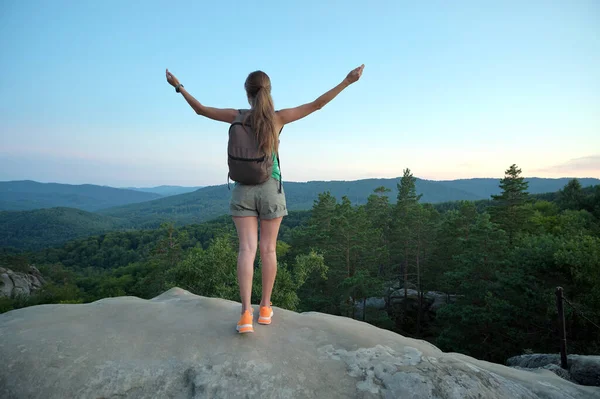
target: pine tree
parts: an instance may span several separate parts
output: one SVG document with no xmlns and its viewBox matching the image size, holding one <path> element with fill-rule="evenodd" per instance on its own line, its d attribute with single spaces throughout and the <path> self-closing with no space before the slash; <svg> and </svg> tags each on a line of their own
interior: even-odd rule
<svg viewBox="0 0 600 399">
<path fill-rule="evenodd" d="M 409 271 L 409 260 L 411 257 L 411 250 L 410 246 L 414 229 L 414 222 L 416 214 L 415 210 L 422 195 L 417 195 L 415 184 L 416 180 L 408 168 L 404 170 L 403 176 L 398 186 L 398 193 L 397 202 L 393 212 L 393 221 L 394 225 L 393 232 L 393 258 L 396 264 L 400 266 L 398 278 L 404 282 L 405 298 L 407 298 Z"/>
<path fill-rule="evenodd" d="M 332 260 L 335 255 L 332 238 L 334 231 L 333 223 L 338 205 L 337 200 L 329 191 L 319 194 L 318 199 L 314 201 L 310 219 L 305 227 L 300 228 L 294 232 L 292 258 L 303 255 L 309 250 L 323 256 L 329 268 L 326 280 L 317 275 L 309 276 L 307 282 L 300 289 L 300 296 L 305 299 L 301 305 L 306 310 L 314 310 L 334 314 L 339 314 L 339 304 L 333 294 L 336 284 L 339 265 Z"/>
<path fill-rule="evenodd" d="M 423 317 L 423 302 L 425 290 L 424 288 L 427 284 L 428 273 L 433 265 L 433 256 L 436 244 L 436 234 L 439 215 L 437 211 L 429 204 L 425 205 L 418 204 L 414 209 L 416 214 L 414 217 L 414 228 L 412 242 L 416 275 L 416 285 L 419 299 L 417 317 L 417 336 L 421 335 L 421 324 Z"/>
<path fill-rule="evenodd" d="M 337 203 L 336 198 L 328 191 L 318 195 L 318 199 L 314 201 L 311 211 L 311 216 L 308 221 L 307 225 L 293 231 L 293 249 L 291 255 L 292 260 L 296 256 L 306 253 L 305 250 L 314 249 L 323 254 L 327 252 L 327 246 L 331 236 L 331 221 L 334 216 Z"/>
<path fill-rule="evenodd" d="M 521 175 L 521 170 L 514 163 L 505 172 L 505 177 L 500 180 L 500 187 L 503 192 L 499 195 L 492 195 L 493 202 L 493 206 L 490 210 L 492 221 L 500 226 L 508 235 L 509 244 L 512 245 L 517 234 L 524 229 L 531 214 L 531 210 L 525 206 L 529 201 L 528 184 Z"/>
<path fill-rule="evenodd" d="M 460 208 L 444 213 L 438 228 L 437 239 L 437 245 L 435 249 L 434 260 L 435 269 L 430 271 L 432 272 L 430 281 L 438 289 L 449 294 L 453 293 L 456 287 L 443 278 L 444 273 L 457 269 L 457 261 L 454 256 L 462 251 L 464 244 L 470 237 L 472 233 L 473 226 L 477 217 L 477 213 L 474 202 L 464 201 L 459 204 Z"/>
<path fill-rule="evenodd" d="M 348 197 L 344 196 L 340 204 L 336 205 L 336 210 L 334 218 L 332 219 L 331 250 L 329 260 L 327 263 L 330 267 L 333 282 L 338 282 L 337 288 L 341 288 L 345 279 L 353 278 L 358 268 L 366 265 L 370 246 L 370 239 L 372 236 L 366 216 L 364 211 L 364 207 L 353 208 Z M 345 302 L 347 307 L 350 307 L 349 314 L 354 318 L 355 292 L 346 293 L 342 288 L 337 293 L 340 300 Z"/>
<path fill-rule="evenodd" d="M 381 277 L 388 276 L 390 272 L 391 261 L 389 248 L 390 244 L 391 219 L 392 215 L 388 196 L 385 194 L 391 191 L 391 190 L 382 186 L 375 189 L 373 194 L 369 195 L 365 209 L 373 235 L 372 251 L 376 256 L 371 261 L 378 266 L 377 275 Z"/>
<path fill-rule="evenodd" d="M 561 209 L 577 210 L 582 209 L 585 200 L 585 196 L 582 190 L 581 184 L 579 183 L 578 179 L 571 179 L 563 189 L 559 190 L 558 197 L 557 201 Z"/>
<path fill-rule="evenodd" d="M 507 332 L 507 326 L 517 309 L 506 300 L 505 292 L 508 288 L 503 276 L 520 277 L 519 270 L 511 267 L 507 261 L 505 232 L 490 222 L 488 213 L 477 216 L 475 223 L 471 225 L 468 239 L 460 238 L 463 245 L 455 255 L 456 263 L 455 269 L 444 273 L 448 285 L 455 287 L 456 301 L 445 306 L 438 311 L 436 321 L 441 328 L 441 332 L 435 344 L 445 351 L 454 351 L 468 354 L 490 361 L 497 361 L 509 348 L 513 350 L 516 340 L 509 340 L 512 331 Z"/>
</svg>

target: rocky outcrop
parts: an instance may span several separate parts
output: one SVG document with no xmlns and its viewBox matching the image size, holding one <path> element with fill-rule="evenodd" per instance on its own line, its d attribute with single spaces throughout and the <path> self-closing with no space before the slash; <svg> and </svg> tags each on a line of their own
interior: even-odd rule
<svg viewBox="0 0 600 399">
<path fill-rule="evenodd" d="M 240 303 L 197 296 L 176 287 L 151 300 L 144 300 L 134 297 L 107 298 L 93 303 L 44 305 L 14 310 L 0 315 L 0 397 L 5 398 L 361 398 L 487 398 L 544 398 L 549 399 L 600 398 L 600 389 L 573 384 L 546 370 L 533 373 L 483 361 L 455 353 L 445 353 L 427 342 L 408 338 L 352 319 L 312 312 L 300 314 L 276 308 L 272 326 L 255 325 L 254 334 L 238 335 L 234 326 L 239 316 Z"/>
<path fill-rule="evenodd" d="M 381 297 L 371 297 L 366 299 L 366 307 L 371 309 L 382 310 L 401 305 L 406 299 L 410 302 L 407 304 L 410 311 L 418 311 L 419 292 L 414 289 L 407 289 L 407 296 L 405 300 L 404 288 L 395 288 L 390 290 L 387 298 Z M 435 313 L 441 307 L 456 300 L 456 295 L 449 295 L 445 293 L 434 291 L 426 291 L 423 296 L 422 311 Z M 356 318 L 361 320 L 364 306 L 363 300 L 355 302 L 356 314 Z"/>
<path fill-rule="evenodd" d="M 423 304 L 423 311 L 437 311 L 441 307 L 456 300 L 456 295 L 449 295 L 445 293 L 434 291 L 426 291 L 423 296 L 424 303 Z M 390 295 L 390 302 L 393 304 L 400 304 L 405 300 L 404 293 L 404 289 L 400 288 L 393 291 Z M 407 299 L 418 301 L 419 292 L 414 289 L 407 289 Z"/>
<path fill-rule="evenodd" d="M 600 387 L 600 356 L 567 355 L 567 360 L 568 370 L 560 368 L 560 356 L 557 354 L 528 354 L 514 357 L 507 360 L 507 365 L 521 369 L 544 369 L 553 371 L 558 375 L 568 380 L 584 385 Z"/>
<path fill-rule="evenodd" d="M 28 296 L 38 289 L 40 289 L 45 282 L 39 270 L 34 266 L 29 266 L 28 272 L 16 272 L 10 269 L 0 267 L 0 297 L 2 296 L 11 298 L 21 295 Z"/>
</svg>

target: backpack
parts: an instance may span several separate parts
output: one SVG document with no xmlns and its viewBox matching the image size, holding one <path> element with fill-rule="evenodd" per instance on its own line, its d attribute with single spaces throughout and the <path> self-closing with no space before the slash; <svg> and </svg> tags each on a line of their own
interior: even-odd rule
<svg viewBox="0 0 600 399">
<path fill-rule="evenodd" d="M 246 121 L 247 112 L 240 110 L 237 116 L 229 128 L 228 151 L 228 187 L 229 185 L 229 179 L 242 184 L 249 185 L 257 185 L 265 182 L 272 176 L 274 161 L 274 156 L 267 156 L 259 147 L 257 137 L 250 123 Z M 279 192 L 281 192 L 281 172 L 280 175 L 280 185 Z M 278 163 L 279 158 L 277 154 Z"/>
</svg>

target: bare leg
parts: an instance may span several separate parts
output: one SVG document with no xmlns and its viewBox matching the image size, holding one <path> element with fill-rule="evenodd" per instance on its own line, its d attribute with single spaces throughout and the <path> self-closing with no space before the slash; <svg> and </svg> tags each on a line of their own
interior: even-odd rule
<svg viewBox="0 0 600 399">
<path fill-rule="evenodd" d="M 257 217 L 232 217 L 237 230 L 239 241 L 239 248 L 237 264 L 237 273 L 242 305 L 242 314 L 247 310 L 252 311 L 251 306 L 251 299 L 254 261 L 257 247 L 258 227 L 258 222 Z"/>
<path fill-rule="evenodd" d="M 267 220 L 261 220 L 260 239 L 260 253 L 262 264 L 262 293 L 261 306 L 270 306 L 271 295 L 277 271 L 276 244 L 279 228 L 283 217 L 273 219 Z"/>
</svg>

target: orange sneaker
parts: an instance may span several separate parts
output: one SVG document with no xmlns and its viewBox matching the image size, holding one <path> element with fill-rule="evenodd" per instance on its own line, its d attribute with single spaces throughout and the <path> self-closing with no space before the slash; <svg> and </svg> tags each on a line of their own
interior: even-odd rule
<svg viewBox="0 0 600 399">
<path fill-rule="evenodd" d="M 260 324 L 267 325 L 271 324 L 271 320 L 273 315 L 274 314 L 272 309 L 271 306 L 260 306 L 259 310 L 259 314 L 258 323 Z M 272 303 L 269 304 L 272 305 Z"/>
<path fill-rule="evenodd" d="M 237 324 L 236 329 L 239 333 L 247 333 L 254 332 L 253 327 L 253 315 L 250 310 L 246 310 L 241 316 L 240 320 Z"/>
</svg>

